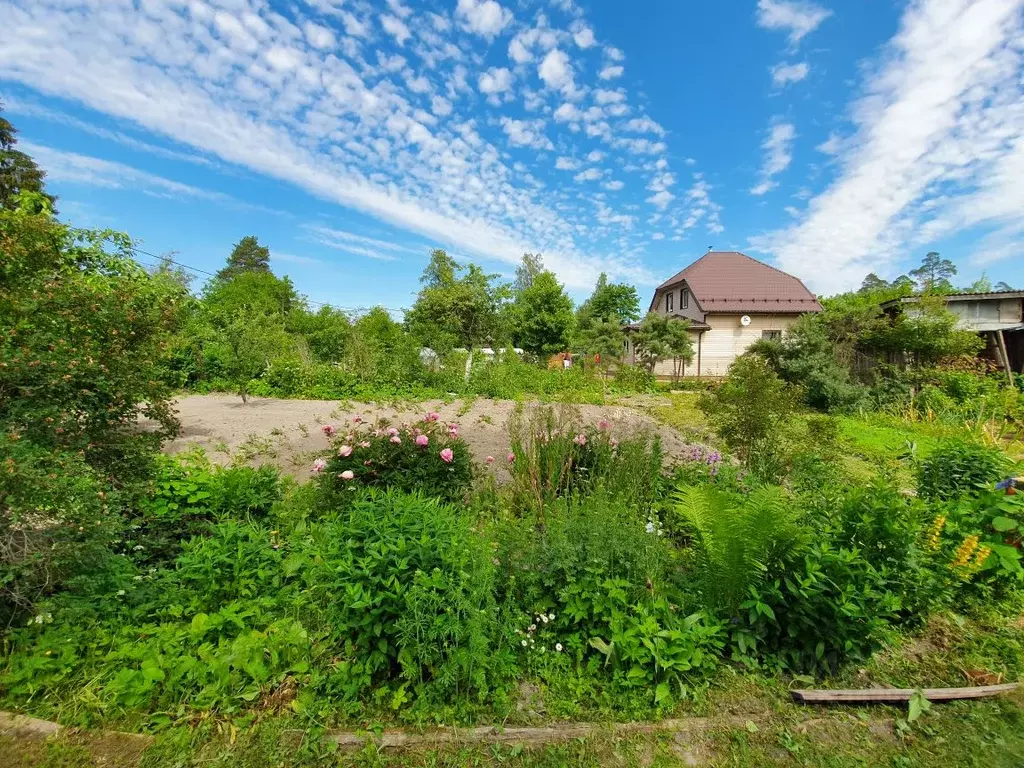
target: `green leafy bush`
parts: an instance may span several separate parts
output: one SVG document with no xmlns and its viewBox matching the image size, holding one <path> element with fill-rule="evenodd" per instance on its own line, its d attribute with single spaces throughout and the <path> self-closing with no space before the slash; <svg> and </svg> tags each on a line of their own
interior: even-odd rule
<svg viewBox="0 0 1024 768">
<path fill-rule="evenodd" d="M 99 474 L 85 463 L 79 454 L 53 451 L 22 438 L 14 439 L 0 432 L 0 628 L 21 621 L 32 612 L 40 600 L 82 579 L 104 580 L 122 528 L 116 501 L 112 504 L 108 489 Z"/>
<path fill-rule="evenodd" d="M 807 552 L 783 575 L 750 588 L 749 597 L 740 607 L 732 637 L 734 651 L 741 658 L 757 660 L 789 670 L 801 672 L 821 671 L 834 672 L 843 662 L 865 659 L 877 648 L 901 609 L 900 599 L 889 588 L 885 574 L 874 567 L 855 549 L 837 548 L 827 542 L 813 543 Z"/>
<path fill-rule="evenodd" d="M 799 526 L 792 502 L 778 487 L 762 487 L 745 496 L 728 492 L 709 485 L 680 488 L 675 495 L 675 513 L 679 519 L 682 532 L 690 537 L 695 551 L 696 579 L 705 607 L 727 614 L 735 610 L 748 594 L 766 575 L 773 573 L 800 542 L 805 533 Z"/>
<path fill-rule="evenodd" d="M 577 412 L 570 408 L 541 407 L 524 414 L 520 407 L 510 419 L 512 494 L 513 506 L 541 512 L 545 504 L 560 496 L 584 492 L 601 483 L 639 509 L 650 509 L 660 487 L 661 447 L 658 438 L 644 434 L 619 440 L 611 436 L 610 424 L 603 420 L 596 426 L 583 426 Z"/>
<path fill-rule="evenodd" d="M 729 376 L 719 388 L 700 396 L 699 407 L 729 448 L 754 473 L 767 481 L 778 480 L 784 475 L 789 459 L 789 447 L 786 440 L 791 417 L 795 410 L 797 399 L 796 391 L 779 377 L 764 358 L 755 353 L 738 358 L 729 368 Z"/>
<path fill-rule="evenodd" d="M 324 505 L 343 503 L 359 487 L 393 488 L 411 492 L 429 488 L 430 495 L 450 501 L 457 501 L 463 498 L 472 480 L 472 461 L 467 447 L 460 437 L 458 424 L 440 422 L 437 413 L 430 413 L 422 420 L 411 425 L 389 426 L 383 421 L 373 428 L 356 421 L 345 434 L 330 425 L 323 428 L 331 446 L 330 458 L 317 460 L 312 468 L 319 474 Z"/>
<path fill-rule="evenodd" d="M 1006 457 L 998 449 L 987 447 L 977 443 L 954 439 L 943 442 L 922 461 L 918 469 L 918 494 L 927 499 L 953 499 L 978 493 L 981 488 L 990 487 L 1003 478 L 1008 468 Z"/>
</svg>

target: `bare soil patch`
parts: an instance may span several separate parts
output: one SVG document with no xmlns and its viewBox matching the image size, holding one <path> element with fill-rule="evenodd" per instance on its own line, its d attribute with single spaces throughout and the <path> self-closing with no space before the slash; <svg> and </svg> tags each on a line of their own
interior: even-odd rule
<svg viewBox="0 0 1024 768">
<path fill-rule="evenodd" d="M 437 412 L 444 421 L 457 422 L 475 460 L 482 463 L 488 456 L 503 458 L 510 448 L 509 421 L 516 407 L 516 402 L 484 399 L 421 402 L 396 405 L 367 403 L 259 398 L 243 404 L 238 397 L 226 395 L 191 395 L 178 400 L 176 405 L 183 433 L 165 446 L 165 450 L 172 454 L 198 447 L 204 450 L 213 461 L 224 464 L 240 461 L 255 464 L 271 464 L 300 480 L 309 477 L 312 458 L 328 446 L 320 427 L 330 423 L 342 431 L 357 416 L 372 422 L 382 419 L 395 424 L 418 420 L 430 411 Z M 680 433 L 645 413 L 625 405 L 556 405 L 555 408 L 571 408 L 585 425 L 607 420 L 612 434 L 618 438 L 645 432 L 659 435 L 668 461 L 680 457 L 691 444 Z M 527 410 L 538 404 L 526 404 Z"/>
</svg>

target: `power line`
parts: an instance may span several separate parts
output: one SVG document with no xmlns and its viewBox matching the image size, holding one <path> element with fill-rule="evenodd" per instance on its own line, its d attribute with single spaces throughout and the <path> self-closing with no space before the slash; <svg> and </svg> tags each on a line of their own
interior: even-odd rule
<svg viewBox="0 0 1024 768">
<path fill-rule="evenodd" d="M 158 260 L 158 264 L 151 264 L 146 266 L 159 266 L 160 263 L 168 263 L 195 273 L 205 275 L 211 277 L 217 277 L 215 273 L 200 269 L 190 265 L 184 264 L 164 255 L 157 255 L 132 245 L 129 249 L 136 255 L 141 254 Z M 310 304 L 329 307 L 344 312 L 360 312 L 366 310 L 366 307 L 344 307 L 324 302 L 317 301 L 306 298 L 305 301 Z M 396 312 L 404 314 L 408 311 L 403 308 L 398 308 L 380 307 L 389 312 Z"/>
</svg>

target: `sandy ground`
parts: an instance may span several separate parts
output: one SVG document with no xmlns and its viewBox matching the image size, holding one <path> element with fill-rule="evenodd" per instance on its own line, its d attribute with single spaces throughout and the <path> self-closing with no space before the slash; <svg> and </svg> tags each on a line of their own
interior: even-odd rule
<svg viewBox="0 0 1024 768">
<path fill-rule="evenodd" d="M 462 434 L 476 461 L 483 462 L 487 456 L 504 457 L 509 450 L 509 422 L 515 408 L 515 402 L 484 399 L 421 402 L 404 406 L 384 406 L 365 403 L 257 398 L 244 405 L 236 395 L 192 395 L 177 400 L 178 416 L 182 424 L 182 434 L 164 448 L 171 454 L 201 447 L 213 461 L 224 464 L 239 461 L 255 464 L 271 463 L 286 473 L 301 479 L 308 477 L 313 458 L 328 446 L 320 427 L 329 423 L 342 430 L 356 415 L 371 423 L 383 418 L 394 424 L 416 421 L 432 410 L 438 413 L 443 421 L 459 423 Z M 603 418 L 609 422 L 612 434 L 619 437 L 646 431 L 660 435 L 667 459 L 680 455 L 689 444 L 679 433 L 644 413 L 628 406 L 572 405 L 555 407 L 561 417 L 596 425 Z M 539 406 L 527 404 L 526 411 Z"/>
</svg>

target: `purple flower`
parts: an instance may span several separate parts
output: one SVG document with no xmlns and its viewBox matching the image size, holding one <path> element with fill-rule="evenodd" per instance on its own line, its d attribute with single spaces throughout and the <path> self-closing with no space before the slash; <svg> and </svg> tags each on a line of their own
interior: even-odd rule
<svg viewBox="0 0 1024 768">
<path fill-rule="evenodd" d="M 1015 478 L 1008 478 L 1004 480 L 999 482 L 995 486 L 997 490 L 1008 490 L 1015 487 Z"/>
</svg>

